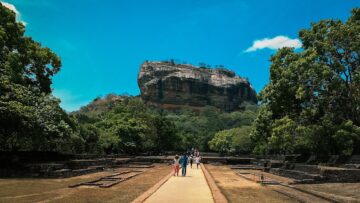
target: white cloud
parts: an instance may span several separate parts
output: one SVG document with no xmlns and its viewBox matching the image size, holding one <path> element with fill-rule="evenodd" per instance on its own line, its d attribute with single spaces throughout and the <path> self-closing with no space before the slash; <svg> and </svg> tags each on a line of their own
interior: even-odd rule
<svg viewBox="0 0 360 203">
<path fill-rule="evenodd" d="M 26 22 L 21 19 L 21 14 L 16 8 L 14 5 L 6 2 L 0 1 L 1 4 L 7 8 L 13 11 L 16 15 L 16 17 L 17 21 L 21 22 L 25 27 L 27 24 Z"/>
<path fill-rule="evenodd" d="M 254 41 L 252 46 L 245 50 L 244 52 L 253 52 L 262 49 L 266 48 L 271 49 L 278 49 L 284 47 L 289 47 L 300 48 L 302 45 L 301 41 L 298 39 L 292 39 L 285 36 L 280 36 L 282 35 L 269 39 L 271 38 L 266 38 Z"/>
</svg>

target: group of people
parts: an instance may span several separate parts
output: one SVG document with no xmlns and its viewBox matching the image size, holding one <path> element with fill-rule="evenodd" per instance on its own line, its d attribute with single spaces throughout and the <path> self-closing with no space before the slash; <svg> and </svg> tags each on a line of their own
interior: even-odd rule
<svg viewBox="0 0 360 203">
<path fill-rule="evenodd" d="M 174 171 L 174 176 L 178 176 L 180 168 L 181 166 L 182 172 L 182 176 L 186 176 L 186 168 L 189 163 L 192 169 L 193 162 L 194 164 L 194 161 L 198 169 L 201 161 L 201 157 L 199 151 L 197 150 L 192 149 L 190 152 L 184 153 L 180 158 L 179 155 L 175 155 L 175 157 L 173 161 Z"/>
</svg>

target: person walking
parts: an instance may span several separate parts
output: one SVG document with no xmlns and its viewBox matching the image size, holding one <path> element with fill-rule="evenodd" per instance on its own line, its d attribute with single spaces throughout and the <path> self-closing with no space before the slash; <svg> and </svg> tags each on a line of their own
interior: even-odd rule
<svg viewBox="0 0 360 203">
<path fill-rule="evenodd" d="M 190 155 L 189 161 L 190 163 L 191 169 L 194 161 L 194 156 L 192 155 Z"/>
<path fill-rule="evenodd" d="M 182 169 L 182 176 L 186 176 L 186 169 L 188 162 L 188 158 L 186 154 L 187 153 L 184 153 L 180 160 L 181 165 Z"/>
<path fill-rule="evenodd" d="M 180 167 L 180 159 L 178 155 L 176 155 L 173 161 L 174 162 L 173 166 L 174 164 L 174 177 L 175 175 L 178 176 Z"/>
<path fill-rule="evenodd" d="M 200 152 L 196 149 L 195 150 L 195 157 L 196 157 L 200 156 Z"/>
<path fill-rule="evenodd" d="M 201 158 L 202 157 L 198 156 L 195 158 L 196 166 L 197 164 L 197 170 L 200 164 Z"/>
</svg>

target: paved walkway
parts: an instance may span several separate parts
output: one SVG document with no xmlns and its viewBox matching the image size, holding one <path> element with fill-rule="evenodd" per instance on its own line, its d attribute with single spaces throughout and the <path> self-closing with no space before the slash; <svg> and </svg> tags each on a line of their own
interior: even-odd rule
<svg viewBox="0 0 360 203">
<path fill-rule="evenodd" d="M 187 168 L 187 177 L 178 176 L 172 177 L 166 182 L 153 194 L 144 202 L 148 203 L 168 203 L 173 202 L 180 203 L 184 202 L 185 203 L 213 203 L 214 201 L 211 192 L 201 168 L 196 169 L 196 165 L 191 169 L 189 165 Z M 179 173 L 181 175 L 181 168 Z"/>
</svg>

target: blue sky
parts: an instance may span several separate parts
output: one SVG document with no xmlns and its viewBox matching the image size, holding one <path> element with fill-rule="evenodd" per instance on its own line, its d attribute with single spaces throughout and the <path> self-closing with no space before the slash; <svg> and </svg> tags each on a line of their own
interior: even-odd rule
<svg viewBox="0 0 360 203">
<path fill-rule="evenodd" d="M 18 20 L 26 23 L 26 35 L 30 36 L 43 45 L 49 47 L 61 57 L 63 65 L 61 70 L 54 78 L 53 82 L 54 95 L 62 100 L 61 106 L 68 111 L 73 111 L 86 104 L 98 96 L 103 96 L 110 93 L 138 95 L 139 91 L 137 84 L 137 75 L 140 64 L 146 60 L 160 60 L 172 58 L 194 64 L 201 62 L 213 65 L 221 64 L 243 77 L 247 77 L 258 93 L 267 84 L 269 76 L 269 59 L 278 47 L 287 46 L 299 47 L 302 43 L 297 40 L 299 30 L 310 26 L 310 22 L 315 22 L 325 18 L 331 18 L 345 20 L 349 17 L 351 8 L 360 7 L 360 0 L 274 0 L 270 1 L 264 0 L 171 0 L 34 0 L 1 0 L 18 11 Z"/>
</svg>

